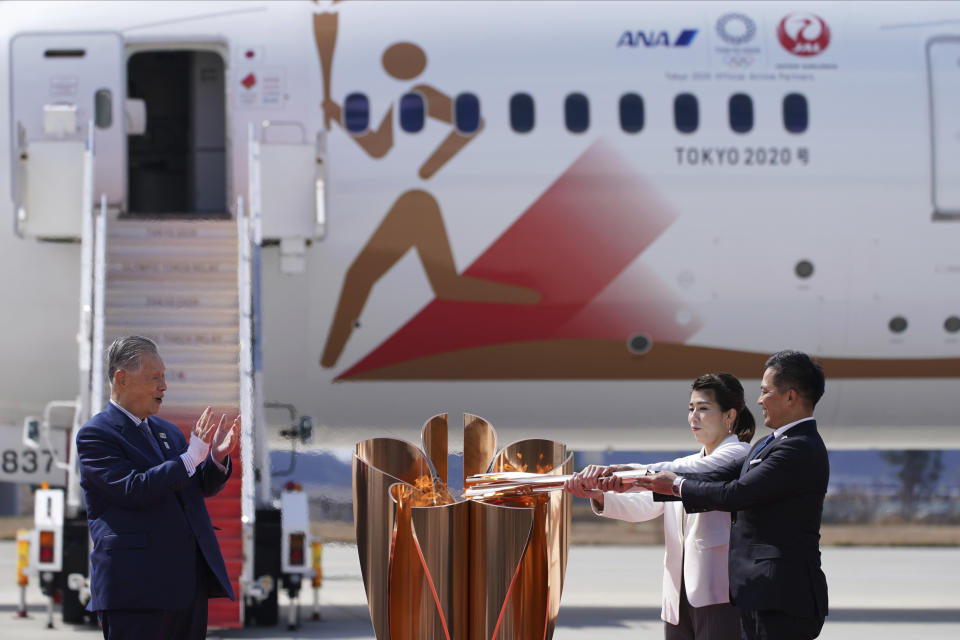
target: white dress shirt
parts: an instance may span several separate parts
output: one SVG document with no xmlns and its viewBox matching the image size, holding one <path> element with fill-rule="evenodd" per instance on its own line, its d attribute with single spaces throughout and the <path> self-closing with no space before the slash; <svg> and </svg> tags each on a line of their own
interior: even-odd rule
<svg viewBox="0 0 960 640">
<path fill-rule="evenodd" d="M 806 422 L 804 421 L 814 420 L 814 416 L 809 416 L 780 427 L 773 431 L 774 436 L 774 440 L 781 438 L 786 431 L 801 423 Z"/>
<path fill-rule="evenodd" d="M 111 398 L 109 402 L 116 407 L 127 416 L 140 428 L 144 431 L 145 436 L 151 439 L 155 442 L 156 440 L 148 424 L 147 419 L 140 419 Z M 196 466 L 193 461 L 187 453 L 184 453 L 179 456 L 187 471 L 188 477 L 191 477 L 196 471 Z M 213 457 L 212 449 L 208 457 L 222 472 L 226 473 L 226 467 Z"/>
</svg>

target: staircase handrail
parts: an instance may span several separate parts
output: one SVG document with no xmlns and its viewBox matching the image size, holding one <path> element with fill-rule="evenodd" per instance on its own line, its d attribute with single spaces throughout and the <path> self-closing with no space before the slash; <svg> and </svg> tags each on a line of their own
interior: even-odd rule
<svg viewBox="0 0 960 640">
<path fill-rule="evenodd" d="M 104 347 L 105 335 L 106 266 L 107 224 L 107 194 L 101 194 L 99 215 L 96 220 L 96 235 L 94 265 L 94 290 L 93 341 L 94 349 L 93 354 L 90 415 L 99 410 L 105 399 L 105 389 L 106 375 L 104 369 L 104 355 L 102 351 Z"/>
<path fill-rule="evenodd" d="M 243 593 L 254 582 L 253 569 L 255 509 L 254 444 L 253 436 L 255 427 L 254 402 L 253 334 L 252 267 L 252 244 L 250 220 L 245 209 L 243 196 L 238 196 L 236 212 L 238 235 L 238 270 L 240 377 L 240 413 L 241 417 L 240 456 L 242 461 L 241 482 L 242 543 L 244 560 L 241 571 L 240 582 Z"/>
<path fill-rule="evenodd" d="M 94 326 L 95 322 L 95 255 L 97 242 L 93 195 L 94 183 L 94 128 L 92 119 L 88 124 L 88 137 L 84 154 L 84 186 L 81 198 L 81 253 L 80 308 L 79 323 L 77 336 L 78 352 L 79 390 L 73 422 L 73 435 L 87 421 L 92 413 L 92 378 L 99 351 L 96 347 Z M 71 437 L 68 443 L 68 465 L 67 509 L 75 514 L 82 506 L 75 442 L 75 438 Z"/>
</svg>

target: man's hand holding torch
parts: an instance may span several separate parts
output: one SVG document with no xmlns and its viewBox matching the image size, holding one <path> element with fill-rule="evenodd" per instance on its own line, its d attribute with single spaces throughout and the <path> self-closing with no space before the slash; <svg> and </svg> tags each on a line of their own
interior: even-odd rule
<svg viewBox="0 0 960 640">
<path fill-rule="evenodd" d="M 596 501 L 597 505 L 603 507 L 603 491 L 616 491 L 621 492 L 633 487 L 625 485 L 622 478 L 614 474 L 618 472 L 633 470 L 632 468 L 624 465 L 589 465 L 582 470 L 572 476 L 564 482 L 563 490 L 575 496 Z M 606 486 L 617 487 L 614 489 L 605 489 Z"/>
<path fill-rule="evenodd" d="M 637 478 L 634 482 L 632 489 L 648 490 L 657 493 L 668 495 L 673 495 L 673 484 L 678 475 L 669 471 L 661 471 L 650 475 Z M 615 476 L 607 478 L 601 478 L 598 484 L 599 488 L 603 491 L 610 491 L 623 492 L 621 479 Z"/>
</svg>

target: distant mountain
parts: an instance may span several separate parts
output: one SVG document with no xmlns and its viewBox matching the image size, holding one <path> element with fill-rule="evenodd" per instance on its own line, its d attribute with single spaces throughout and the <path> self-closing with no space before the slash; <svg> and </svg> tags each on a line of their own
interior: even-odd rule
<svg viewBox="0 0 960 640">
<path fill-rule="evenodd" d="M 885 460 L 880 450 L 836 450 L 829 453 L 831 471 L 830 486 L 832 490 L 851 485 L 865 486 L 886 485 L 899 485 L 898 469 Z M 601 464 L 615 464 L 634 463 L 645 464 L 673 459 L 688 455 L 694 451 L 657 451 L 653 452 L 635 451 L 605 452 L 602 456 Z M 942 470 L 938 484 L 941 488 L 951 490 L 960 488 L 960 450 L 940 450 Z M 588 457 L 590 463 L 595 463 L 598 454 L 592 453 L 585 456 L 578 455 L 575 462 L 578 470 L 587 464 L 582 458 Z"/>
<path fill-rule="evenodd" d="M 271 486 L 278 491 L 286 482 L 292 481 L 305 485 L 320 485 L 350 488 L 352 484 L 350 459 L 344 455 L 327 451 L 298 452 L 292 457 L 289 450 L 272 450 L 270 454 L 271 476 Z M 292 472 L 284 473 L 292 467 Z"/>
<path fill-rule="evenodd" d="M 271 485 L 278 492 L 287 481 L 292 480 L 306 486 L 336 487 L 349 490 L 352 485 L 350 455 L 348 451 L 321 451 L 297 452 L 292 473 L 285 475 L 275 475 L 291 467 L 291 455 L 289 451 L 272 450 L 270 456 L 272 474 Z M 835 490 L 850 485 L 868 486 L 885 485 L 898 485 L 897 469 L 884 459 L 880 450 L 837 450 L 830 452 L 831 478 L 831 489 Z M 691 451 L 659 452 L 630 451 L 595 453 L 585 456 L 577 455 L 575 460 L 576 468 L 581 469 L 586 463 L 584 458 L 589 456 L 589 462 L 598 461 L 603 464 L 620 464 L 630 462 L 651 463 L 689 455 Z M 960 450 L 943 450 L 940 455 L 943 468 L 939 484 L 943 489 L 960 489 Z M 462 456 L 451 455 L 448 464 L 449 488 L 456 496 L 462 488 Z"/>
</svg>

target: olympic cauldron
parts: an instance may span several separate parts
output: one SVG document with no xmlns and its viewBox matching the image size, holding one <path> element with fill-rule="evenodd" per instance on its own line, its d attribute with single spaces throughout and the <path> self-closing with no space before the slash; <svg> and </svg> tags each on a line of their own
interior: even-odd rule
<svg viewBox="0 0 960 640">
<path fill-rule="evenodd" d="M 378 640 L 549 640 L 553 636 L 567 560 L 571 499 L 564 492 L 493 492 L 457 502 L 447 490 L 447 414 L 439 414 L 426 422 L 421 433 L 423 449 L 394 438 L 375 438 L 357 443 L 353 459 L 353 500 L 358 552 L 374 630 Z M 467 413 L 463 419 L 463 482 L 475 474 L 524 471 L 547 475 L 569 474 L 573 469 L 573 457 L 562 443 L 539 439 L 521 440 L 497 452 L 496 432 L 486 420 Z"/>
</svg>

